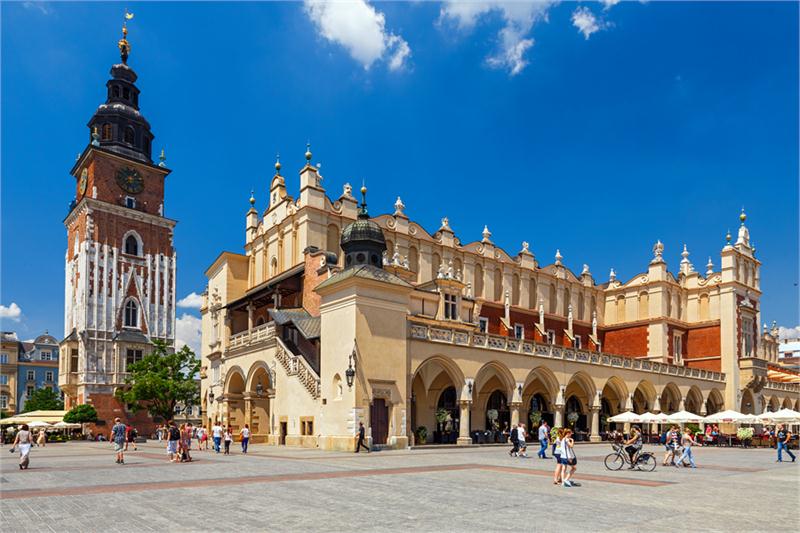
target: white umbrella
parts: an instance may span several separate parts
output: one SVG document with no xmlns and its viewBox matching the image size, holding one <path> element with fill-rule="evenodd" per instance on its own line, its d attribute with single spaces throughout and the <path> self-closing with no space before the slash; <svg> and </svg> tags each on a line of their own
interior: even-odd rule
<svg viewBox="0 0 800 533">
<path fill-rule="evenodd" d="M 80 428 L 82 424 L 74 423 L 69 423 L 62 421 L 53 425 L 53 427 L 61 429 L 70 428 Z"/>
<path fill-rule="evenodd" d="M 678 424 L 689 423 L 698 423 L 703 422 L 704 418 L 703 417 L 684 410 L 671 414 L 666 417 L 667 422 L 680 423 Z"/>
<path fill-rule="evenodd" d="M 703 421 L 709 423 L 731 423 L 735 424 L 752 423 L 756 421 L 756 416 L 744 414 L 731 410 L 727 410 L 721 412 L 715 413 L 704 418 Z"/>
<path fill-rule="evenodd" d="M 641 415 L 641 421 L 644 423 L 660 424 L 668 422 L 668 418 L 666 414 L 660 413 L 656 414 L 648 412 Z"/>
<path fill-rule="evenodd" d="M 608 422 L 623 423 L 638 423 L 642 422 L 642 415 L 639 415 L 631 411 L 627 411 L 608 418 Z"/>
<path fill-rule="evenodd" d="M 800 412 L 785 408 L 775 412 L 769 412 L 761 414 L 757 418 L 759 422 L 789 423 L 789 424 L 800 423 Z"/>
<path fill-rule="evenodd" d="M 28 423 L 29 428 L 42 427 L 51 427 L 51 425 L 46 422 L 40 421 L 35 421 Z"/>
</svg>

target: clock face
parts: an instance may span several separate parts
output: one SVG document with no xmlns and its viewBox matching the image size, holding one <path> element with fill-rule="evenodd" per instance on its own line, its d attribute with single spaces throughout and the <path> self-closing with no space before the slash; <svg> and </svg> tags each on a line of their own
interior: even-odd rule
<svg viewBox="0 0 800 533">
<path fill-rule="evenodd" d="M 88 176 L 88 170 L 84 168 L 81 174 L 79 182 L 79 193 L 82 197 L 85 193 L 87 188 Z"/>
<path fill-rule="evenodd" d="M 125 191 L 132 194 L 139 194 L 144 188 L 144 180 L 137 170 L 127 167 L 125 167 L 120 169 L 117 173 L 116 179 L 119 186 Z"/>
</svg>

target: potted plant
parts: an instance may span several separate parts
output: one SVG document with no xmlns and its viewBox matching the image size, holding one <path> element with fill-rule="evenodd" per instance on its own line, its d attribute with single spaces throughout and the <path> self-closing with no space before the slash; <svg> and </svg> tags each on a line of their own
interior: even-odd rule
<svg viewBox="0 0 800 533">
<path fill-rule="evenodd" d="M 573 411 L 567 414 L 567 420 L 570 426 L 570 427 L 574 428 L 575 424 L 578 420 L 580 415 L 576 412 Z"/>
<path fill-rule="evenodd" d="M 417 443 L 421 445 L 426 443 L 427 439 L 428 433 L 426 426 L 419 426 L 416 430 L 415 435 L 416 433 Z"/>
<path fill-rule="evenodd" d="M 540 425 L 542 420 L 542 413 L 539 411 L 533 411 L 529 413 L 529 417 L 531 429 L 532 428 Z"/>
<path fill-rule="evenodd" d="M 551 428 L 550 435 L 550 441 L 552 444 L 552 453 L 555 453 L 556 444 L 556 440 L 558 437 L 558 432 L 563 428 L 559 426 L 555 426 Z"/>
</svg>

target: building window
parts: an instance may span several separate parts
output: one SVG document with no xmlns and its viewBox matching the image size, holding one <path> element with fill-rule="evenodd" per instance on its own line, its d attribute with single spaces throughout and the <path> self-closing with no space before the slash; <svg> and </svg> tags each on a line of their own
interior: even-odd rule
<svg viewBox="0 0 800 533">
<path fill-rule="evenodd" d="M 578 349 L 582 349 L 582 339 L 580 335 L 575 335 L 574 340 L 574 347 Z"/>
<path fill-rule="evenodd" d="M 35 379 L 35 371 L 33 370 L 27 370 L 26 376 L 26 380 L 29 381 L 34 381 Z"/>
<path fill-rule="evenodd" d="M 313 435 L 313 418 L 301 418 L 301 435 L 305 436 L 309 436 Z"/>
<path fill-rule="evenodd" d="M 113 96 L 118 98 L 120 95 L 120 87 L 115 85 L 112 90 Z"/>
<path fill-rule="evenodd" d="M 102 137 L 101 137 L 103 141 L 111 141 L 112 139 L 112 125 L 109 123 L 107 123 L 102 126 Z"/>
<path fill-rule="evenodd" d="M 216 366 L 212 368 L 212 384 L 217 384 L 220 380 L 220 366 Z"/>
<path fill-rule="evenodd" d="M 0 385 L 8 385 L 9 379 L 8 381 L 8 376 L 9 375 L 4 374 L 0 375 Z"/>
<path fill-rule="evenodd" d="M 134 144 L 134 139 L 135 135 L 134 128 L 130 126 L 129 126 L 125 129 L 124 138 L 124 142 L 128 144 Z"/>
<path fill-rule="evenodd" d="M 455 294 L 444 294 L 444 311 L 445 319 L 452 320 L 458 320 L 457 303 L 457 298 Z"/>
<path fill-rule="evenodd" d="M 126 372 L 130 365 L 131 365 L 142 360 L 143 356 L 142 350 L 138 349 L 126 349 Z"/>
<path fill-rule="evenodd" d="M 136 199 L 132 197 L 126 195 L 125 200 L 125 206 L 128 208 L 135 209 L 136 207 Z"/>
<path fill-rule="evenodd" d="M 52 360 L 52 355 L 50 351 L 43 351 L 40 353 L 40 357 L 42 361 L 48 361 Z"/>
<path fill-rule="evenodd" d="M 9 359 L 8 360 L 8 355 L 7 353 L 4 353 L 0 354 L 0 364 L 7 364 Z"/>
<path fill-rule="evenodd" d="M 482 333 L 487 333 L 488 331 L 488 318 L 484 317 L 479 317 L 478 323 L 479 325 L 479 331 Z"/>
<path fill-rule="evenodd" d="M 742 321 L 743 352 L 743 357 L 753 357 L 753 322 L 752 318 L 743 318 Z"/>
<path fill-rule="evenodd" d="M 47 371 L 45 375 L 45 381 L 49 383 L 52 383 L 54 380 L 54 375 L 53 371 Z"/>
<path fill-rule="evenodd" d="M 6 395 L 0 395 L 0 409 L 7 409 L 8 407 L 8 396 Z"/>
<path fill-rule="evenodd" d="M 673 346 L 674 347 L 673 354 L 673 363 L 677 365 L 682 365 L 682 335 L 675 335 L 673 338 L 674 341 Z"/>
<path fill-rule="evenodd" d="M 138 307 L 137 303 L 133 300 L 129 300 L 125 305 L 124 314 L 124 327 L 138 328 Z"/>
<path fill-rule="evenodd" d="M 126 254 L 138 256 L 139 254 L 139 247 L 137 239 L 134 235 L 129 235 L 125 240 L 124 250 Z"/>
<path fill-rule="evenodd" d="M 547 330 L 547 343 L 551 344 L 555 344 L 555 338 L 556 340 L 555 334 L 555 330 L 549 329 L 551 330 Z"/>
<path fill-rule="evenodd" d="M 70 363 L 70 367 L 69 372 L 78 372 L 78 356 L 79 352 L 77 348 L 72 348 L 71 350 Z"/>
<path fill-rule="evenodd" d="M 30 398 L 33 394 L 35 390 L 35 387 L 33 386 L 27 386 L 26 389 L 26 398 Z"/>
<path fill-rule="evenodd" d="M 514 329 L 514 337 L 517 339 L 524 339 L 524 326 L 521 324 L 515 324 Z"/>
</svg>

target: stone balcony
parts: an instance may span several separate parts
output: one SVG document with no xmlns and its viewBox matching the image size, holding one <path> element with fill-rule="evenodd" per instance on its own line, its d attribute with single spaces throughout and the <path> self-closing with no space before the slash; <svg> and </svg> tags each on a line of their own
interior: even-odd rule
<svg viewBox="0 0 800 533">
<path fill-rule="evenodd" d="M 626 357 L 600 352 L 594 352 L 548 344 L 543 344 L 528 340 L 523 340 L 510 337 L 432 326 L 410 322 L 409 335 L 411 339 L 461 346 L 479 348 L 534 357 L 572 361 L 609 367 L 674 376 L 680 376 L 718 382 L 725 382 L 724 373 Z"/>
<path fill-rule="evenodd" d="M 275 339 L 275 322 L 269 322 L 230 336 L 225 351 L 225 357 L 236 355 L 265 347 L 269 345 L 274 345 Z"/>
</svg>

